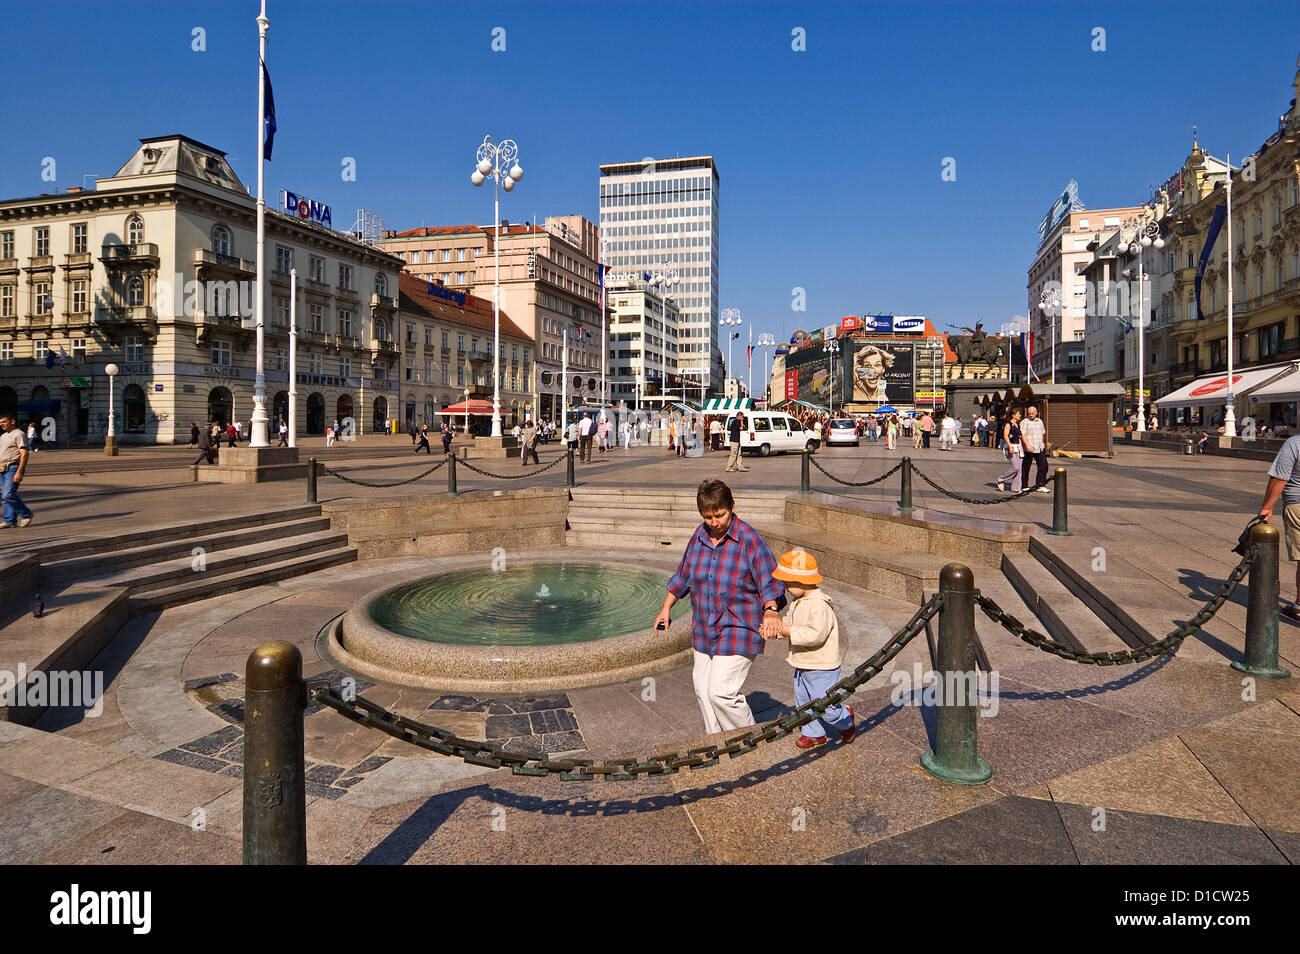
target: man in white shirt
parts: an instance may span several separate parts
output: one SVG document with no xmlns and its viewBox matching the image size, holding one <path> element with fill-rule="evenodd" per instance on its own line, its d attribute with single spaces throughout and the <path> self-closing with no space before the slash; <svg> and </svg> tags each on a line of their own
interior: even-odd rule
<svg viewBox="0 0 1300 954">
<path fill-rule="evenodd" d="M 1029 474 L 1031 462 L 1037 461 L 1037 479 L 1035 483 L 1041 485 L 1037 489 L 1042 493 L 1050 492 L 1045 483 L 1047 476 L 1047 461 L 1046 456 L 1047 436 L 1044 422 L 1039 418 L 1036 406 L 1030 405 L 1027 409 L 1027 417 L 1020 425 L 1024 455 L 1022 462 L 1021 486 L 1025 488 L 1029 487 Z"/>
<path fill-rule="evenodd" d="M 579 423 L 579 461 L 584 462 L 590 462 L 593 431 L 593 423 L 589 414 L 584 413 Z"/>
</svg>

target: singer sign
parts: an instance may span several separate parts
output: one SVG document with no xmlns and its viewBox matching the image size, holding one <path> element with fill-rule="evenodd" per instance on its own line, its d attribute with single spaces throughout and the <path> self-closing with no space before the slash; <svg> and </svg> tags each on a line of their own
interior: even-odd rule
<svg viewBox="0 0 1300 954">
<path fill-rule="evenodd" d="M 287 190 L 284 190 L 284 209 L 302 219 L 315 222 L 326 227 L 332 228 L 331 208 L 325 205 Z"/>
</svg>

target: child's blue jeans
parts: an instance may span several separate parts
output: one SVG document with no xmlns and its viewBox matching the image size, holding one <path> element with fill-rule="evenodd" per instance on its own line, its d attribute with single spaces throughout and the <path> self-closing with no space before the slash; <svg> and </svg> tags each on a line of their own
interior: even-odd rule
<svg viewBox="0 0 1300 954">
<path fill-rule="evenodd" d="M 795 701 L 797 706 L 824 696 L 842 677 L 841 669 L 838 667 L 832 670 L 806 670 L 795 668 L 794 673 L 794 683 Z M 848 710 L 844 705 L 835 705 L 827 708 L 819 720 L 814 720 L 801 728 L 801 732 L 805 736 L 817 739 L 826 735 L 823 722 L 832 726 L 841 732 L 853 723 Z"/>
</svg>

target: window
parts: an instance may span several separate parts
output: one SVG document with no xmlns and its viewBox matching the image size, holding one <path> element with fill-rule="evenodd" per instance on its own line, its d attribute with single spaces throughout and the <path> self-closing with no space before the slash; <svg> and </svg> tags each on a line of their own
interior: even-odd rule
<svg viewBox="0 0 1300 954">
<path fill-rule="evenodd" d="M 442 249 L 442 262 L 451 262 L 451 249 Z"/>
<path fill-rule="evenodd" d="M 352 266 L 341 264 L 339 266 L 339 288 L 342 290 L 351 290 L 353 286 L 352 283 Z"/>
<path fill-rule="evenodd" d="M 211 236 L 212 246 L 212 251 L 217 254 L 226 256 L 230 256 L 232 247 L 230 232 L 223 226 L 217 225 L 213 227 Z"/>
<path fill-rule="evenodd" d="M 88 227 L 86 223 L 77 223 L 72 226 L 72 254 L 85 254 L 88 250 Z"/>
<path fill-rule="evenodd" d="M 317 303 L 313 303 L 309 305 L 309 329 L 314 332 L 324 332 L 324 305 Z"/>
<path fill-rule="evenodd" d="M 10 341 L 0 342 L 0 360 L 8 360 L 13 358 L 13 343 Z"/>
<path fill-rule="evenodd" d="M 406 342 L 414 344 L 416 340 L 415 333 L 415 327 L 412 323 L 408 322 L 405 327 L 406 331 Z"/>
<path fill-rule="evenodd" d="M 88 281 L 84 279 L 79 279 L 71 282 L 71 312 L 75 314 L 84 314 L 88 309 Z"/>
<path fill-rule="evenodd" d="M 348 357 L 340 357 L 339 362 L 339 376 L 346 378 L 351 376 L 351 359 Z"/>
<path fill-rule="evenodd" d="M 48 314 L 51 310 L 49 306 L 50 298 L 50 284 L 43 282 L 33 284 L 33 291 L 35 300 L 34 305 L 34 313 L 37 315 L 43 315 Z"/>
<path fill-rule="evenodd" d="M 275 369 L 279 371 L 288 371 L 288 364 L 287 349 L 276 349 L 275 365 Z"/>
<path fill-rule="evenodd" d="M 280 296 L 274 297 L 273 324 L 278 327 L 288 328 L 290 320 L 290 302 L 288 298 Z"/>
<path fill-rule="evenodd" d="M 49 249 L 49 227 L 39 227 L 34 230 L 34 256 L 47 256 L 50 254 Z"/>
<path fill-rule="evenodd" d="M 449 348 L 449 332 L 444 329 L 441 333 L 441 345 L 443 349 Z"/>
<path fill-rule="evenodd" d="M 435 259 L 435 254 L 434 250 L 426 250 L 426 256 L 425 261 L 430 264 L 434 263 Z"/>
<path fill-rule="evenodd" d="M 456 251 L 456 261 L 466 261 L 466 248 L 458 248 Z"/>
<path fill-rule="evenodd" d="M 463 365 L 457 365 L 457 386 L 463 387 L 465 384 L 465 373 Z"/>
<path fill-rule="evenodd" d="M 340 310 L 339 315 L 339 335 L 345 338 L 349 338 L 353 337 L 352 324 L 352 312 L 349 310 Z"/>
<path fill-rule="evenodd" d="M 433 361 L 426 361 L 424 367 L 424 382 L 427 384 L 433 384 Z"/>
<path fill-rule="evenodd" d="M 34 341 L 34 352 L 37 363 L 43 363 L 49 351 L 49 342 L 44 339 L 38 339 Z"/>
<path fill-rule="evenodd" d="M 385 274 L 380 273 L 375 275 L 374 289 L 375 293 L 382 297 L 387 297 L 387 283 Z"/>
<path fill-rule="evenodd" d="M 309 256 L 309 262 L 308 273 L 311 280 L 322 283 L 324 282 L 325 265 L 323 258 L 316 256 Z"/>
<path fill-rule="evenodd" d="M 130 278 L 128 284 L 128 305 L 132 307 L 144 306 L 144 284 L 143 280 L 140 276 L 136 275 Z"/>
<path fill-rule="evenodd" d="M 467 272 L 457 272 L 456 275 L 456 284 L 462 285 L 467 283 L 466 278 Z"/>
<path fill-rule="evenodd" d="M 74 362 L 80 363 L 84 363 L 86 358 L 86 342 L 85 338 L 72 338 L 72 358 Z"/>
<path fill-rule="evenodd" d="M 13 259 L 15 246 L 14 239 L 14 232 L 11 230 L 0 232 L 0 259 Z"/>
<path fill-rule="evenodd" d="M 465 352 L 465 338 L 464 334 L 458 333 L 457 336 L 457 348 L 458 352 Z"/>
<path fill-rule="evenodd" d="M 128 218 L 126 226 L 127 242 L 132 245 L 144 242 L 144 224 L 142 218 L 138 215 L 133 215 Z"/>
<path fill-rule="evenodd" d="M 217 366 L 231 366 L 232 362 L 232 351 L 230 342 L 224 341 L 213 341 L 211 347 L 211 364 Z"/>
<path fill-rule="evenodd" d="M 0 317 L 13 317 L 15 313 L 15 294 L 16 286 L 9 284 L 4 285 L 0 285 Z"/>
<path fill-rule="evenodd" d="M 449 363 L 444 361 L 445 362 L 441 362 L 440 371 L 440 383 L 444 385 L 450 385 Z"/>
<path fill-rule="evenodd" d="M 281 246 L 277 246 L 276 251 L 276 272 L 282 274 L 289 274 L 293 267 L 293 250 Z"/>
<path fill-rule="evenodd" d="M 323 374 L 323 354 L 315 353 L 308 353 L 309 360 L 310 374 L 319 376 Z"/>
<path fill-rule="evenodd" d="M 405 361 L 405 380 L 412 383 L 415 379 L 414 372 L 414 360 L 408 357 Z"/>
<path fill-rule="evenodd" d="M 126 363 L 141 363 L 144 359 L 144 350 L 139 337 L 131 336 L 124 339 L 124 358 Z"/>
</svg>

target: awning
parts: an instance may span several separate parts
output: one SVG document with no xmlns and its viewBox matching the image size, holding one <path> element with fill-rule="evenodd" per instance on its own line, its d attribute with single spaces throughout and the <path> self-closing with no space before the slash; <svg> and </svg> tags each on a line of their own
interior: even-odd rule
<svg viewBox="0 0 1300 954">
<path fill-rule="evenodd" d="M 678 402 L 671 402 L 669 406 L 688 414 L 693 414 L 700 413 L 700 409 L 689 405 Z"/>
<path fill-rule="evenodd" d="M 435 413 L 440 414 L 463 415 L 467 413 L 471 415 L 492 415 L 494 406 L 489 401 L 473 399 L 467 402 L 463 401 Z"/>
<path fill-rule="evenodd" d="M 1227 374 L 1215 374 L 1199 378 L 1180 389 L 1153 402 L 1152 406 L 1161 408 L 1222 405 L 1226 402 L 1229 383 Z M 1294 369 L 1293 364 L 1248 369 L 1233 373 L 1232 390 L 1235 397 L 1240 398 L 1279 378 L 1291 375 Z"/>
<path fill-rule="evenodd" d="M 1300 363 L 1294 363 L 1291 369 L 1291 373 L 1281 376 L 1251 392 L 1250 399 L 1252 404 L 1284 403 L 1300 401 L 1300 374 L 1295 373 L 1300 367 Z"/>
<path fill-rule="evenodd" d="M 716 413 L 747 410 L 751 409 L 753 403 L 751 398 L 714 398 L 707 401 L 702 409 L 706 413 Z"/>
<path fill-rule="evenodd" d="M 807 408 L 823 414 L 829 414 L 829 410 L 827 407 L 796 399 L 788 399 L 780 403 L 779 401 L 778 406 L 783 406 L 792 404 Z"/>
</svg>

